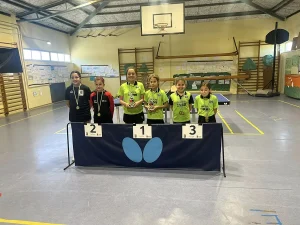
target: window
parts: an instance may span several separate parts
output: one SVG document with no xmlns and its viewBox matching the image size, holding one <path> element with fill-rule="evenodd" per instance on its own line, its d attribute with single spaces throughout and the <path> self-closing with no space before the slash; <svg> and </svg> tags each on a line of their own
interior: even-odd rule
<svg viewBox="0 0 300 225">
<path fill-rule="evenodd" d="M 50 61 L 69 62 L 71 62 L 71 56 L 68 54 L 57 53 L 53 52 L 41 51 L 35 50 L 23 49 L 24 59 L 27 60 L 35 60 Z"/>
<path fill-rule="evenodd" d="M 58 61 L 63 62 L 65 61 L 65 57 L 64 54 L 58 54 Z"/>
<path fill-rule="evenodd" d="M 293 42 L 291 40 L 289 43 L 288 41 L 285 45 L 285 51 L 291 51 Z"/>
<path fill-rule="evenodd" d="M 42 60 L 49 61 L 50 61 L 50 56 L 49 52 L 41 52 L 41 56 Z"/>
<path fill-rule="evenodd" d="M 51 51 L 51 61 L 58 61 L 58 57 L 57 53 L 52 53 Z"/>
<path fill-rule="evenodd" d="M 41 52 L 39 51 L 32 51 L 32 59 L 35 60 L 41 60 Z"/>
<path fill-rule="evenodd" d="M 65 62 L 71 62 L 70 55 L 65 55 Z"/>
<path fill-rule="evenodd" d="M 24 49 L 23 51 L 24 55 L 24 59 L 26 60 L 30 60 L 32 58 L 31 55 L 31 50 Z"/>
</svg>

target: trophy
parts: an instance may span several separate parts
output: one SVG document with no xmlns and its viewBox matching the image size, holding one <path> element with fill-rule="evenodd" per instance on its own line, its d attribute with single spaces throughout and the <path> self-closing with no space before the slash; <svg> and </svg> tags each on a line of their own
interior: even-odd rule
<svg viewBox="0 0 300 225">
<path fill-rule="evenodd" d="M 130 93 L 129 106 L 133 108 L 134 106 L 134 102 L 135 104 L 134 99 L 132 93 L 131 95 Z"/>
<path fill-rule="evenodd" d="M 154 103 L 152 99 L 149 101 L 149 110 L 152 111 L 153 111 L 154 107 Z"/>
</svg>

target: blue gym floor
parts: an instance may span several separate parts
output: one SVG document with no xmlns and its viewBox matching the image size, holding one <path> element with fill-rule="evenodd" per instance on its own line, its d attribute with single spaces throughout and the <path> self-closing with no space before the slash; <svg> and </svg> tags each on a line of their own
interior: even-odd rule
<svg viewBox="0 0 300 225">
<path fill-rule="evenodd" d="M 217 118 L 218 122 L 222 122 L 225 133 L 225 155 L 227 171 L 227 179 L 219 173 L 193 171 L 167 170 L 94 168 L 77 168 L 73 166 L 66 171 L 62 169 L 67 166 L 66 135 L 65 125 L 68 121 L 68 110 L 63 102 L 2 118 L 0 120 L 0 224 L 23 224 L 46 225 L 65 224 L 74 225 L 216 225 L 280 224 L 289 225 L 299 225 L 300 205 L 300 153 L 299 148 L 300 126 L 300 101 L 283 96 L 271 98 L 256 98 L 244 95 L 240 96 L 227 96 L 231 101 L 230 105 L 221 106 Z M 192 117 L 194 122 L 198 117 Z"/>
</svg>

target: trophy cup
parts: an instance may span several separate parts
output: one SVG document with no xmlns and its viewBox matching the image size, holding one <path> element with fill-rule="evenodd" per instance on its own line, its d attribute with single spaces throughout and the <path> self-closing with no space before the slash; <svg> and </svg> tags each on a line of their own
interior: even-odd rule
<svg viewBox="0 0 300 225">
<path fill-rule="evenodd" d="M 149 102 L 149 110 L 152 111 L 153 111 L 154 107 L 154 104 L 152 98 Z"/>
<path fill-rule="evenodd" d="M 133 95 L 130 95 L 129 104 L 129 106 L 133 108 L 134 106 L 134 100 Z"/>
</svg>

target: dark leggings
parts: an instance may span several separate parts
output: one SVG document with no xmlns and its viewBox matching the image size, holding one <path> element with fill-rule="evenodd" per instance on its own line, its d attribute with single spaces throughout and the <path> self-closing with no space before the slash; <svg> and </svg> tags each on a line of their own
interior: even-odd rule
<svg viewBox="0 0 300 225">
<path fill-rule="evenodd" d="M 216 123 L 216 119 L 214 114 L 213 116 L 208 117 L 208 122 L 205 121 L 205 117 L 203 116 L 199 116 L 198 120 L 198 124 L 200 124 L 200 125 L 204 123 Z"/>
<path fill-rule="evenodd" d="M 123 121 L 127 124 L 142 124 L 144 121 L 144 114 L 142 111 L 141 113 L 135 114 L 134 115 L 126 114 L 124 112 Z"/>
</svg>

